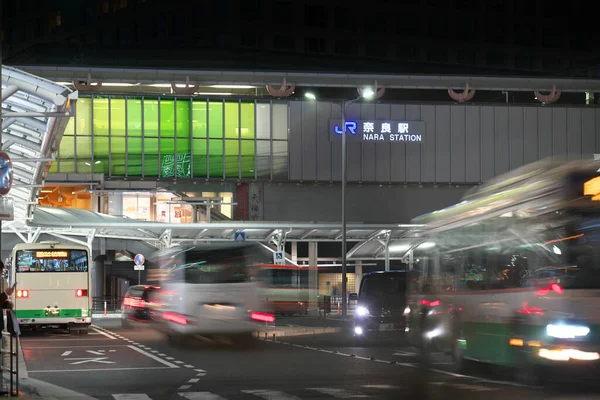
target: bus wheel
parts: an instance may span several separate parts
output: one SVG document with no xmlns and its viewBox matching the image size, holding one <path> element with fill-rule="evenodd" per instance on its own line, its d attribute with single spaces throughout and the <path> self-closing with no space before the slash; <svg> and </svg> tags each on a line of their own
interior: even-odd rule
<svg viewBox="0 0 600 400">
<path fill-rule="evenodd" d="M 464 358 L 464 351 L 460 345 L 459 338 L 455 337 L 452 343 L 451 355 L 452 361 L 452 368 L 453 372 L 458 373 L 468 373 L 471 369 L 473 362 Z"/>
</svg>

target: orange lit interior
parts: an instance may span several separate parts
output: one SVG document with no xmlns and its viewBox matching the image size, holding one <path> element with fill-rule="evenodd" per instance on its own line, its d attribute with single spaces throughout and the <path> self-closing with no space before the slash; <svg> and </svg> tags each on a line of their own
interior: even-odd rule
<svg viewBox="0 0 600 400">
<path fill-rule="evenodd" d="M 59 208 L 74 208 L 91 210 L 91 194 L 87 192 L 88 186 L 76 185 L 78 186 L 46 185 L 41 191 L 38 203 L 39 205 Z"/>
</svg>

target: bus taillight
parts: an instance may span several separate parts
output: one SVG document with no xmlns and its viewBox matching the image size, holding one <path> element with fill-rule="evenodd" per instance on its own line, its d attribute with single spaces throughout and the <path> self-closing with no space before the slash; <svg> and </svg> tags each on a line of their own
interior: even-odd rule
<svg viewBox="0 0 600 400">
<path fill-rule="evenodd" d="M 17 298 L 28 298 L 29 296 L 29 291 L 27 290 L 23 290 L 19 289 L 16 294 Z"/>
<path fill-rule="evenodd" d="M 76 297 L 87 297 L 88 293 L 88 290 L 84 289 L 77 289 L 76 292 Z"/>
</svg>

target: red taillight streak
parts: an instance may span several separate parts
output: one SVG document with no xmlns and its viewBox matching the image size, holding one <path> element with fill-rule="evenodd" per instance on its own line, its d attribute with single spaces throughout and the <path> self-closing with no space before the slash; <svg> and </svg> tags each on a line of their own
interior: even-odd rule
<svg viewBox="0 0 600 400">
<path fill-rule="evenodd" d="M 552 284 L 551 284 L 549 288 L 546 288 L 535 291 L 538 296 L 547 296 L 551 289 L 554 293 L 561 295 L 565 292 L 561 285 L 554 283 Z"/>
<path fill-rule="evenodd" d="M 77 289 L 76 292 L 76 297 L 87 297 L 88 293 L 89 292 L 85 289 Z"/>
<path fill-rule="evenodd" d="M 165 312 L 162 316 L 163 319 L 182 325 L 187 325 L 187 320 L 184 316 L 174 313 L 169 312 Z"/>
<path fill-rule="evenodd" d="M 421 300 L 421 304 L 423 305 L 427 305 L 433 307 L 437 307 L 441 305 L 441 301 L 437 300 L 433 301 L 425 300 Z"/>
<path fill-rule="evenodd" d="M 252 320 L 263 322 L 275 322 L 275 318 L 273 314 L 264 313 L 256 312 L 252 312 L 251 317 Z"/>
<path fill-rule="evenodd" d="M 124 300 L 124 305 L 127 306 L 135 308 L 141 308 L 145 307 L 145 301 L 141 299 L 137 298 L 125 297 Z"/>
</svg>

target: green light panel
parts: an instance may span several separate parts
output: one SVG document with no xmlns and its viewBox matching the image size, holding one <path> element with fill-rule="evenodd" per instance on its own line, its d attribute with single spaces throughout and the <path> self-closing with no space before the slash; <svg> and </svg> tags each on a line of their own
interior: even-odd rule
<svg viewBox="0 0 600 400">
<path fill-rule="evenodd" d="M 102 173 L 112 177 L 122 177 L 241 178 L 266 178 L 282 174 L 272 169 L 284 167 L 287 176 L 287 153 L 283 164 L 277 149 L 287 149 L 287 105 L 238 101 L 222 101 L 181 98 L 143 98 L 96 97 L 78 99 L 76 117 L 69 121 L 60 145 L 58 161 L 52 165 L 50 172 L 63 173 Z M 273 162 L 274 155 L 279 160 Z"/>
</svg>

